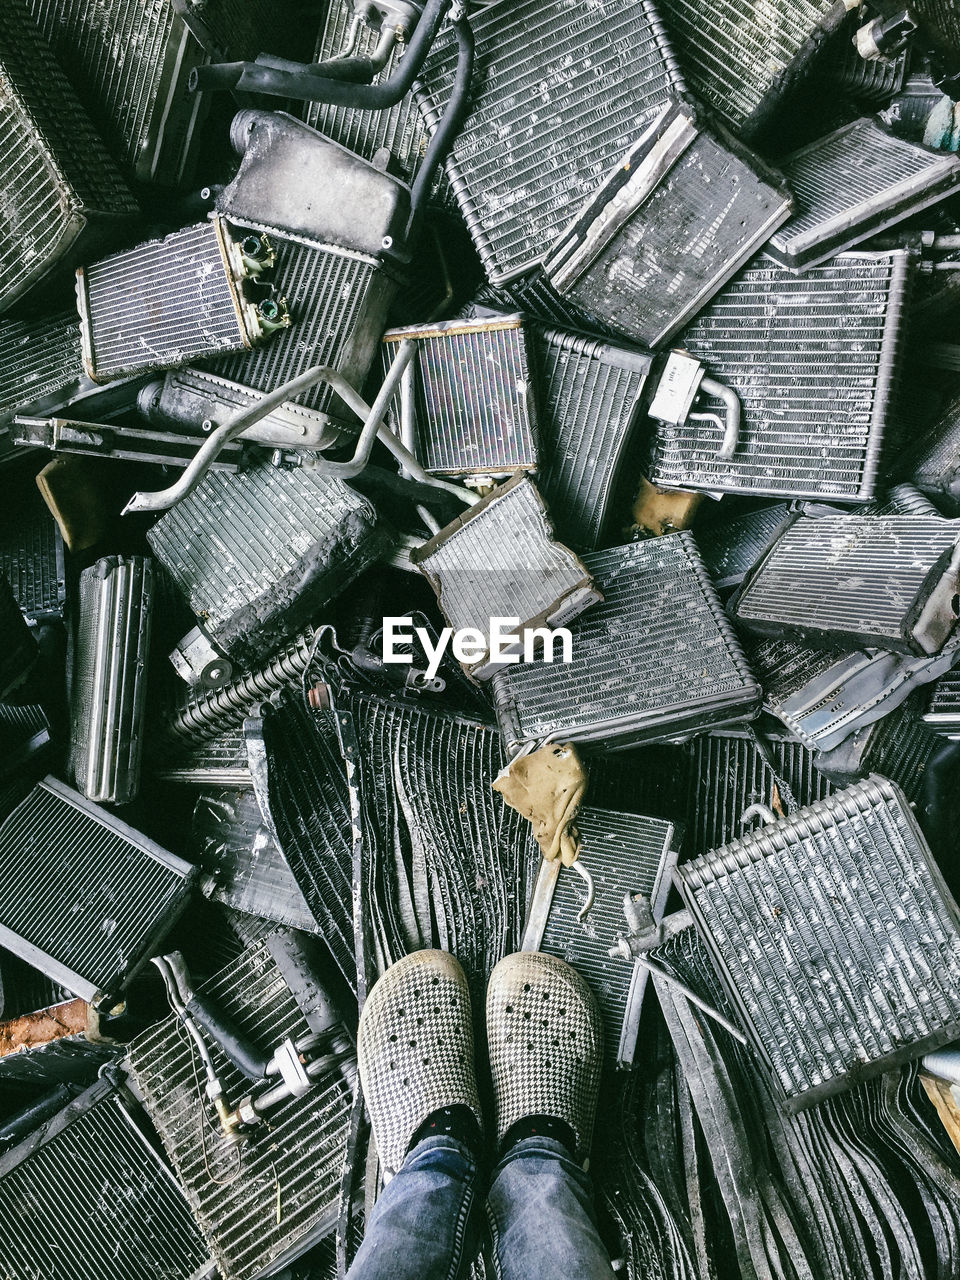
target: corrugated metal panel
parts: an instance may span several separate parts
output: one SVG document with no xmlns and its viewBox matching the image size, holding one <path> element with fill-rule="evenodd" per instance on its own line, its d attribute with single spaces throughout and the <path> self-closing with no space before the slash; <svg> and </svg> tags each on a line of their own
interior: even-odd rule
<svg viewBox="0 0 960 1280">
<path fill-rule="evenodd" d="M 284 1258 L 291 1260 L 335 1227 L 339 1186 L 350 1119 L 350 1089 L 337 1069 L 321 1077 L 304 1097 L 290 1099 L 271 1111 L 268 1124 L 243 1145 L 242 1151 L 212 1127 L 213 1111 L 198 1084 L 190 1046 L 177 1020 L 171 1017 L 149 1029 L 130 1045 L 129 1060 L 145 1106 L 158 1131 L 224 1280 L 251 1280 Z M 200 988 L 251 1042 L 263 1050 L 274 1049 L 287 1035 L 297 1039 L 310 1031 L 266 945 L 252 947 Z M 249 1093 L 250 1082 L 233 1068 L 214 1045 L 211 1054 L 228 1096 L 235 1100 Z"/>
<path fill-rule="evenodd" d="M 180 1188 L 133 1118 L 132 1105 L 103 1082 L 88 1090 L 49 1123 L 39 1140 L 33 1137 L 0 1160 L 0 1249 L 6 1274 L 19 1280 L 61 1280 L 68 1275 L 85 1278 L 103 1274 L 105 1266 L 115 1280 L 191 1280 L 202 1272 L 209 1258 Z"/>
<path fill-rule="evenodd" d="M 342 482 L 306 467 L 290 470 L 260 465 L 238 474 L 209 473 L 189 496 L 166 513 L 150 530 L 147 538 L 156 556 L 184 594 L 212 640 L 232 653 L 267 654 L 374 560 L 382 548 L 373 505 Z"/>
<path fill-rule="evenodd" d="M 809 268 L 946 197 L 960 185 L 960 159 L 951 153 L 939 152 L 896 138 L 870 117 L 846 125 L 778 162 L 796 199 L 797 213 L 772 236 L 765 252 L 791 268 Z"/>
<path fill-rule="evenodd" d="M 884 778 L 875 776 L 679 868 L 675 877 L 754 1047 L 766 1063 L 790 1110 L 808 1105 L 859 1080 L 955 1038 L 960 1030 L 960 919 L 902 792 Z"/>
<path fill-rule="evenodd" d="M 492 679 L 501 727 L 508 742 L 555 736 L 559 739 L 614 748 L 646 741 L 665 740 L 715 724 L 750 717 L 758 707 L 759 691 L 689 533 L 680 533 L 586 555 L 583 560 L 605 598 L 572 625 L 572 662 L 532 663 L 505 668 Z"/>
<path fill-rule="evenodd" d="M 146 692 L 146 673 L 149 661 L 154 591 L 152 562 L 142 557 L 109 558 L 98 561 L 80 575 L 79 604 L 71 701 L 71 767 L 79 790 L 91 800 L 117 804 L 130 802 L 139 790 Z"/>
<path fill-rule="evenodd" d="M 124 823 L 51 778 L 37 785 L 0 828 L 0 942 L 89 1002 L 116 992 L 184 906 L 193 869 Z"/>
<path fill-rule="evenodd" d="M 648 478 L 665 487 L 789 497 L 827 497 L 864 502 L 873 496 L 881 444 L 889 416 L 910 268 L 907 252 L 873 254 L 844 254 L 799 276 L 761 255 L 724 289 L 679 338 L 677 342 L 706 363 L 712 376 L 736 390 L 743 408 L 738 448 L 729 462 L 718 457 L 722 431 L 703 420 L 658 429 Z"/>
<path fill-rule="evenodd" d="M 577 0 L 521 0 L 502 0 L 470 16 L 477 43 L 475 96 L 447 163 L 448 176 L 490 280 L 499 284 L 535 266 L 582 202 L 630 146 L 645 123 L 683 83 L 655 12 L 644 0 L 600 0 L 586 8 Z M 420 76 L 418 100 L 429 126 L 435 126 L 449 94 L 455 58 L 451 35 L 441 35 Z"/>
<path fill-rule="evenodd" d="M 540 453 L 538 484 L 561 538 L 577 548 L 592 549 L 600 542 L 623 455 L 639 418 L 639 403 L 649 378 L 652 356 L 579 334 L 539 325 L 527 326 L 536 359 Z"/>
<path fill-rule="evenodd" d="M 788 633 L 826 643 L 877 646 L 907 653 L 934 654 L 942 648 L 955 617 L 948 600 L 943 604 L 943 626 L 932 637 L 919 630 L 918 617 L 932 596 L 955 590 L 956 571 L 948 572 L 948 563 L 960 536 L 960 523 L 935 517 L 846 515 L 817 518 L 800 516 L 784 530 L 740 590 L 732 607 L 734 616 L 746 626 L 764 634 Z"/>
<path fill-rule="evenodd" d="M 21 0 L 5 0 L 0 15 L 0 183 L 5 193 L 5 214 L 0 237 L 0 309 L 5 309 L 78 248 L 79 239 L 91 223 L 133 218 L 138 209 L 115 169 L 101 141 Z"/>
</svg>

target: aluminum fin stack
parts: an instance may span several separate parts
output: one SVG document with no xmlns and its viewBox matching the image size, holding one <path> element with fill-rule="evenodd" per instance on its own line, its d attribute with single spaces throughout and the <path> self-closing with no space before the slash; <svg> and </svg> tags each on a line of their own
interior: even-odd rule
<svg viewBox="0 0 960 1280">
<path fill-rule="evenodd" d="M 271 653 L 373 561 L 385 547 L 372 504 L 338 480 L 304 467 L 292 471 L 260 465 L 234 475 L 210 472 L 189 496 L 167 512 L 147 534 L 151 548 L 188 600 L 210 640 L 226 652 L 255 660 Z"/>
<path fill-rule="evenodd" d="M 958 569 L 960 565 L 960 522 L 922 516 L 825 516 L 821 518 L 798 515 L 779 535 L 736 594 L 730 606 L 734 617 L 746 628 L 768 636 L 786 633 L 816 644 L 849 647 L 870 646 L 921 656 L 935 656 L 945 645 L 957 621 Z"/>
<path fill-rule="evenodd" d="M 544 263 L 545 277 L 558 292 L 626 337 L 652 347 L 662 345 L 695 314 L 791 215 L 795 204 L 782 178 L 732 139 L 724 140 L 712 133 L 690 103 L 675 101 L 666 106 L 636 143 L 615 164 L 599 186 L 583 203 L 550 251 Z"/>
<path fill-rule="evenodd" d="M 4 697 L 19 685 L 32 668 L 37 654 L 36 641 L 21 612 L 20 606 L 5 575 L 0 571 L 0 698 Z"/>
<path fill-rule="evenodd" d="M 0 519 L 0 571 L 10 583 L 21 610 L 26 618 L 36 621 L 44 621 L 62 618 L 66 601 L 65 561 L 63 541 L 55 521 L 37 494 L 30 494 L 26 502 L 9 504 L 5 518 Z"/>
<path fill-rule="evenodd" d="M 675 877 L 750 1042 L 771 1073 L 786 1108 L 794 1111 L 955 1038 L 960 1030 L 960 917 L 903 794 L 888 780 L 875 776 L 678 868 Z"/>
<path fill-rule="evenodd" d="M 139 1110 L 126 1092 L 103 1080 L 85 1092 L 20 1145 L 0 1158 L 0 1244 L 7 1276 L 35 1280 L 53 1280 L 66 1274 L 65 1265 L 78 1277 L 102 1275 L 106 1258 L 113 1280 L 199 1280 L 210 1268 L 207 1251 L 183 1194 L 152 1142 Z"/>
<path fill-rule="evenodd" d="M 256 279 L 273 261 L 273 249 L 263 236 L 252 234 L 237 240 L 223 219 L 213 218 L 79 269 L 77 289 L 85 372 L 97 383 L 181 365 L 203 355 L 252 348 L 290 320 L 284 303 L 267 292 L 259 302 L 250 296 L 243 282 Z"/>
<path fill-rule="evenodd" d="M 350 1117 L 351 1089 L 337 1067 L 325 1074 L 301 1097 L 290 1097 L 271 1112 L 268 1131 L 245 1142 L 241 1160 L 236 1146 L 220 1133 L 209 1130 L 209 1102 L 197 1082 L 191 1049 L 176 1018 L 171 1017 L 148 1029 L 130 1045 L 129 1062 L 147 1112 L 156 1127 L 223 1280 L 249 1280 L 278 1271 L 332 1231 L 337 1222 L 337 1203 Z M 267 1052 L 288 1036 L 296 1040 L 310 1030 L 265 942 L 248 949 L 200 989 L 253 1045 Z M 211 1055 L 229 1096 L 243 1097 L 251 1083 L 230 1064 L 216 1045 L 210 1046 Z M 207 1130 L 204 1142 L 199 1141 L 200 1125 Z"/>
<path fill-rule="evenodd" d="M 780 161 L 780 165 L 797 202 L 797 213 L 771 237 L 765 252 L 787 267 L 800 271 L 817 264 L 945 198 L 960 186 L 960 157 L 896 138 L 871 117 L 849 123 Z"/>
<path fill-rule="evenodd" d="M 79 600 L 72 695 L 71 765 L 78 789 L 91 800 L 117 804 L 130 802 L 139 788 L 154 591 L 152 562 L 143 557 L 112 557 L 99 560 L 80 575 Z"/>
<path fill-rule="evenodd" d="M 599 180 L 617 163 L 672 92 L 683 92 L 684 85 L 657 14 L 645 0 L 607 0 L 586 9 L 575 0 L 523 1 L 501 0 L 470 16 L 477 48 L 474 94 L 468 114 L 447 161 L 447 174 L 490 281 L 499 285 L 534 268 Z M 429 128 L 435 128 L 450 92 L 455 58 L 452 36 L 441 34 L 419 77 L 418 100 Z"/>
<path fill-rule="evenodd" d="M 584 555 L 584 563 L 605 598 L 572 625 L 572 662 L 532 662 L 506 668 L 494 676 L 492 684 L 500 725 L 508 745 L 547 737 L 614 750 L 649 741 L 663 741 L 718 724 L 752 717 L 758 708 L 760 692 L 704 568 L 696 543 L 688 532 Z"/>
<path fill-rule="evenodd" d="M 537 488 L 520 473 L 483 499 L 426 543 L 410 552 L 410 558 L 434 587 L 444 617 L 455 630 L 471 628 L 485 635 L 496 619 L 511 620 L 510 634 L 518 637 L 506 651 L 519 655 L 527 641 L 526 637 L 537 628 L 564 626 L 602 598 L 582 560 L 553 539 L 553 530 Z M 488 648 L 464 667 L 476 679 L 488 679 L 499 666 Z"/>
<path fill-rule="evenodd" d="M 721 592 L 737 586 L 767 548 L 773 535 L 790 515 L 788 503 L 777 503 L 744 513 L 739 513 L 712 526 L 702 539 L 704 560 L 715 585 Z"/>
<path fill-rule="evenodd" d="M 567 961 L 587 980 L 599 1002 L 604 1021 L 606 1056 L 618 1066 L 627 1067 L 633 1063 L 647 973 L 643 966 L 607 954 L 627 929 L 623 905 L 625 894 L 646 898 L 654 921 L 662 919 L 677 855 L 673 848 L 674 824 L 661 819 L 588 807 L 580 808 L 575 822 L 580 836 L 580 857 L 594 879 L 595 899 L 582 921 L 579 917 L 586 904 L 586 885 L 574 872 L 544 861 L 532 902 L 523 944 L 524 949 L 538 949 Z M 539 914 L 541 881 L 554 885 L 545 920 Z"/>
<path fill-rule="evenodd" d="M 703 420 L 658 428 L 648 474 L 651 481 L 665 488 L 734 492 L 793 498 L 824 497 L 864 503 L 874 496 L 881 446 L 890 413 L 911 261 L 907 251 L 844 254 L 799 276 L 764 256 L 757 257 L 684 331 L 679 343 L 710 368 L 711 376 L 735 389 L 742 403 L 739 443 L 730 459 L 719 456 L 723 429 Z"/>
<path fill-rule="evenodd" d="M 5 310 L 58 267 L 77 261 L 77 257 L 102 241 L 103 235 L 119 231 L 138 214 L 138 208 L 60 68 L 21 0 L 5 0 L 0 13 L 0 188 L 4 195 L 4 213 L 0 236 L 0 311 Z"/>
<path fill-rule="evenodd" d="M 0 827 L 0 943 L 88 1002 L 98 1003 L 116 995 L 185 906 L 193 874 L 191 866 L 51 777 L 38 784 Z"/>
<path fill-rule="evenodd" d="M 934 687 L 927 710 L 924 715 L 924 722 L 938 734 L 947 737 L 960 736 L 960 671 L 952 671 L 939 679 Z"/>
<path fill-rule="evenodd" d="M 433 474 L 451 476 L 493 475 L 507 477 L 519 469 L 534 470 L 537 465 L 537 418 L 526 330 L 519 316 L 395 328 L 384 334 L 384 360 L 392 361 L 398 343 L 409 338 L 419 342 L 415 365 L 415 453 L 425 468 Z"/>
</svg>

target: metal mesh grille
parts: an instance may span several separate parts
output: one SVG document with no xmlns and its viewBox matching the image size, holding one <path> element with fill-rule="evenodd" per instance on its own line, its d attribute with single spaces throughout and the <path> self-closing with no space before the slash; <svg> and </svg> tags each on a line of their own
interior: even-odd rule
<svg viewBox="0 0 960 1280">
<path fill-rule="evenodd" d="M 349 1119 L 350 1091 L 339 1071 L 324 1075 L 304 1097 L 290 1099 L 270 1112 L 269 1126 L 244 1145 L 242 1162 L 237 1160 L 237 1147 L 211 1129 L 211 1106 L 198 1087 L 189 1043 L 177 1021 L 171 1017 L 140 1036 L 130 1047 L 130 1062 L 146 1108 L 157 1129 L 224 1280 L 248 1280 L 288 1253 L 292 1257 L 333 1229 Z M 265 943 L 248 950 L 201 989 L 253 1044 L 267 1051 L 285 1038 L 305 1036 L 309 1030 Z M 248 1094 L 251 1083 L 233 1068 L 214 1045 L 210 1047 L 213 1061 L 231 1099 Z"/>
<path fill-rule="evenodd" d="M 677 342 L 708 364 L 712 376 L 736 389 L 743 406 L 739 443 L 732 461 L 718 458 L 722 432 L 705 421 L 659 428 L 649 478 L 661 486 L 798 497 L 830 496 L 863 502 L 873 495 L 880 446 L 889 411 L 908 277 L 909 255 L 898 251 L 886 254 L 845 254 L 798 277 L 763 255 L 756 259 L 688 327 Z"/>
<path fill-rule="evenodd" d="M 620 462 L 638 415 L 639 401 L 649 375 L 651 356 L 570 332 L 532 325 L 527 327 L 536 357 L 539 399 L 540 468 L 537 482 L 562 540 L 586 549 L 595 547 L 603 530 Z"/>
<path fill-rule="evenodd" d="M 482 473 L 505 474 L 536 467 L 536 422 L 525 332 L 519 322 L 492 321 L 476 327 L 457 323 L 441 331 L 424 328 L 418 351 L 417 408 L 417 455 L 430 472 L 449 475 Z M 384 361 L 391 361 L 397 349 L 393 341 L 384 344 Z M 400 330 L 400 334 L 419 337 L 418 329 Z"/>
<path fill-rule="evenodd" d="M 78 789 L 92 800 L 126 804 L 139 789 L 140 765 L 153 602 L 153 574 L 151 562 L 140 556 L 127 559 L 102 561 L 81 573 L 72 701 L 71 762 Z"/>
<path fill-rule="evenodd" d="M 362 386 L 370 369 L 395 286 L 370 260 L 306 242 L 300 242 L 271 228 L 265 228 L 277 253 L 275 272 L 294 323 L 255 350 L 205 362 L 205 367 L 221 377 L 258 391 L 269 392 L 315 365 L 328 365 L 338 370 L 353 386 Z M 328 388 L 321 385 L 296 397 L 294 402 L 316 409 L 331 409 L 335 417 L 351 419 L 351 415 Z"/>
<path fill-rule="evenodd" d="M 31 502 L 25 509 L 15 508 L 0 528 L 0 571 L 10 583 L 21 610 L 26 617 L 33 619 L 50 619 L 62 616 L 66 597 L 65 568 L 63 541 L 53 516 L 38 502 Z"/>
<path fill-rule="evenodd" d="M 535 266 L 572 214 L 627 149 L 670 92 L 684 88 L 657 17 L 643 0 L 602 0 L 586 8 L 576 0 L 500 2 L 470 17 L 477 41 L 475 92 L 470 112 L 447 161 L 447 173 L 490 280 L 498 284 Z M 429 126 L 436 124 L 449 93 L 454 63 L 451 38 L 441 36 L 421 74 L 419 102 Z"/>
<path fill-rule="evenodd" d="M 874 777 L 678 869 L 677 879 L 754 1045 L 769 1066 L 783 1094 L 792 1105 L 805 1105 L 850 1083 L 850 1078 L 917 1054 L 922 1044 L 946 1043 L 960 1030 L 960 937 L 956 912 L 903 795 L 887 780 Z"/>
<path fill-rule="evenodd" d="M 644 973 L 635 975 L 633 963 L 608 956 L 608 950 L 627 930 L 622 904 L 625 893 L 642 894 L 653 904 L 655 918 L 659 919 L 669 886 L 670 847 L 674 826 L 664 820 L 586 807 L 577 812 L 576 825 L 581 837 L 581 857 L 593 878 L 597 896 L 583 922 L 576 919 L 586 900 L 586 884 L 572 872 L 560 872 L 540 949 L 569 962 L 589 984 L 600 1006 L 605 1028 L 604 1044 L 607 1058 L 617 1060 L 619 1046 L 626 1049 L 627 1061 L 632 1058 L 632 1045 L 622 1046 L 623 1023 L 631 996 L 639 1003 L 646 983 Z"/>
<path fill-rule="evenodd" d="M 426 131 L 412 95 L 406 95 L 396 106 L 380 111 L 369 111 L 317 103 L 306 106 L 303 117 L 306 123 L 367 160 L 371 160 L 380 148 L 388 149 L 400 176 L 410 182 L 426 146 Z M 330 0 L 314 61 L 320 61 L 336 55 L 345 47 L 353 13 L 349 5 L 338 0 Z M 364 25 L 355 52 L 356 56 L 369 56 L 376 43 L 376 35 Z M 372 83 L 380 83 L 391 75 L 401 57 L 403 46 L 399 46 L 390 56 L 383 70 Z"/>
<path fill-rule="evenodd" d="M 735 608 L 736 617 L 747 624 L 780 628 L 811 636 L 849 637 L 858 642 L 911 650 L 910 631 L 917 612 L 936 584 L 931 578 L 938 561 L 948 555 L 960 536 L 960 522 L 920 516 L 866 517 L 852 515 L 820 518 L 800 517 L 784 531 L 740 593 Z"/>
<path fill-rule="evenodd" d="M 242 788 L 249 789 L 252 785 L 245 740 L 242 727 L 237 726 L 206 740 L 187 744 L 176 743 L 161 751 L 153 758 L 153 775 L 168 781 L 175 781 L 186 785 Z M 241 719 L 246 711 L 242 707 L 239 713 Z"/>
<path fill-rule="evenodd" d="M 214 224 L 206 221 L 84 267 L 83 278 L 85 344 L 90 354 L 91 374 L 99 381 L 107 381 L 125 374 L 171 367 L 212 351 L 245 349 L 245 338 L 227 268 Z"/>
<path fill-rule="evenodd" d="M 492 678 L 501 725 L 508 740 L 538 739 L 553 734 L 577 742 L 605 742 L 609 746 L 667 738 L 682 731 L 751 715 L 759 692 L 704 569 L 692 535 L 681 533 L 584 556 L 584 561 L 604 599 L 573 624 L 572 662 L 566 664 L 537 662 L 506 668 Z"/>
<path fill-rule="evenodd" d="M 960 161 L 952 154 L 937 153 L 894 137 L 869 117 L 848 124 L 779 163 L 795 197 L 798 212 L 772 236 L 767 252 L 778 260 L 797 266 L 818 262 L 939 199 L 960 184 Z"/>
<path fill-rule="evenodd" d="M 132 216 L 137 212 L 134 201 L 121 182 L 101 142 L 21 0 L 6 0 L 0 11 L 0 83 L 3 89 L 0 111 L 0 183 L 5 193 L 5 213 L 0 239 L 0 301 L 6 306 L 49 270 L 69 250 L 90 216 Z"/>
<path fill-rule="evenodd" d="M 543 502 L 532 483 L 525 479 L 518 484 L 510 482 L 494 491 L 485 503 L 415 552 L 415 561 L 435 587 L 445 618 L 454 628 L 475 627 L 486 635 L 494 618 L 517 618 L 522 626 L 542 618 L 569 621 L 597 598 L 583 563 L 553 539 Z"/>
<path fill-rule="evenodd" d="M 80 326 L 75 310 L 50 319 L 25 321 L 10 319 L 0 320 L 0 341 L 6 356 L 0 367 L 0 423 L 7 421 L 21 408 L 74 386 L 82 376 Z"/>
<path fill-rule="evenodd" d="M 787 798 L 781 795 L 780 778 L 785 782 L 799 805 L 807 805 L 831 795 L 835 787 L 814 768 L 814 753 L 796 741 L 773 741 L 768 743 L 769 760 L 752 737 L 744 735 L 711 734 L 697 739 L 693 746 L 684 829 L 684 851 L 688 854 L 703 854 L 743 834 L 742 814 L 755 802 L 782 809 Z"/>
<path fill-rule="evenodd" d="M 270 632 L 277 644 L 300 623 L 299 613 L 311 612 L 359 573 L 380 549 L 373 538 L 375 514 L 370 503 L 336 479 L 305 468 L 286 470 L 263 465 L 239 474 L 209 473 L 194 492 L 163 516 L 147 535 L 152 549 L 186 597 L 212 639 L 226 646 L 261 647 L 261 637 L 268 653 Z"/>
<path fill-rule="evenodd" d="M 116 990 L 122 979 L 136 966 L 161 929 L 171 926 L 184 902 L 190 868 L 117 819 L 85 801 L 58 782 L 49 779 L 39 784 L 0 827 L 0 927 L 3 944 L 85 999 Z"/>
<path fill-rule="evenodd" d="M 16 1150 L 0 1169 L 0 1246 L 7 1275 L 36 1280 L 58 1280 L 66 1275 L 91 1276 L 102 1274 L 105 1264 L 114 1280 L 188 1280 L 202 1271 L 208 1255 L 181 1191 L 145 1137 L 138 1133 L 116 1095 L 97 1086 L 71 1107 L 78 1117 L 40 1146 L 19 1158 Z"/>
<path fill-rule="evenodd" d="M 832 7 L 832 0 L 775 0 L 762 6 L 746 5 L 737 0 L 715 0 L 706 8 L 695 0 L 661 0 L 660 9 L 694 93 L 718 111 L 733 128 L 743 130 L 777 97 L 787 72 L 797 70 L 798 57 Z"/>
</svg>

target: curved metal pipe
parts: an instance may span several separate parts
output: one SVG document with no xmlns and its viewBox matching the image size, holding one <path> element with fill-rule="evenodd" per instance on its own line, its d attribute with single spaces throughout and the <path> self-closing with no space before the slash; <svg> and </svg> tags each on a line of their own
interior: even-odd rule
<svg viewBox="0 0 960 1280">
<path fill-rule="evenodd" d="M 744 825 L 755 817 L 760 817 L 766 825 L 777 823 L 777 816 L 770 807 L 760 802 L 756 802 L 747 807 L 743 812 L 741 819 L 741 824 Z"/>
<path fill-rule="evenodd" d="M 593 878 L 588 869 L 577 858 L 571 865 L 571 869 L 575 871 L 585 882 L 587 889 L 587 897 L 584 905 L 578 913 L 577 920 L 582 923 L 590 911 L 595 902 L 595 886 Z"/>
<path fill-rule="evenodd" d="M 206 89 L 254 93 L 363 109 L 384 109 L 396 105 L 410 89 L 424 62 L 441 24 L 453 0 L 428 0 L 404 55 L 392 75 L 378 85 L 358 85 L 316 74 L 317 64 L 300 64 L 297 71 L 276 69 L 258 61 L 215 64 L 194 67 L 188 81 L 191 91 Z"/>
<path fill-rule="evenodd" d="M 723 401 L 727 411 L 726 427 L 719 453 L 720 458 L 730 459 L 734 454 L 739 440 L 741 409 L 739 398 L 733 389 L 705 375 L 701 380 L 700 389 L 707 394 Z"/>
</svg>

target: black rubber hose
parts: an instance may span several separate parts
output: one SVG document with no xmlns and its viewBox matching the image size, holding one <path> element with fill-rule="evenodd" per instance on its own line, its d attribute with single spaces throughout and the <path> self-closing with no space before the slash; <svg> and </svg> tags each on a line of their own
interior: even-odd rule
<svg viewBox="0 0 960 1280">
<path fill-rule="evenodd" d="M 467 111 L 474 64 L 475 44 L 472 28 L 466 18 L 462 16 L 453 23 L 457 44 L 457 61 L 452 91 L 443 115 L 431 138 L 423 160 L 417 172 L 411 191 L 411 211 L 406 234 L 408 245 L 416 233 L 423 211 L 429 198 L 436 172 L 445 159 L 456 136 L 459 132 Z"/>
<path fill-rule="evenodd" d="M 241 1072 L 250 1079 L 256 1081 L 265 1078 L 269 1060 L 258 1052 L 221 1010 L 201 996 L 195 996 L 184 1006 L 185 1010 L 222 1050 L 227 1059 Z"/>
<path fill-rule="evenodd" d="M 194 91 L 201 89 L 230 90 L 364 109 L 384 109 L 396 105 L 408 92 L 422 67 L 452 0 L 428 0 L 404 56 L 388 79 L 376 85 L 358 85 L 315 75 L 315 67 L 304 63 L 298 71 L 282 70 L 256 62 L 221 63 L 195 67 L 190 73 L 189 88 Z"/>
<path fill-rule="evenodd" d="M 309 64 L 311 74 L 318 78 L 327 78 L 359 84 L 369 84 L 382 67 L 375 65 L 370 57 L 345 56 L 338 58 L 332 58 L 316 64 Z M 256 65 L 268 67 L 274 70 L 285 71 L 300 75 L 305 64 L 269 55 L 259 55 Z"/>
</svg>

